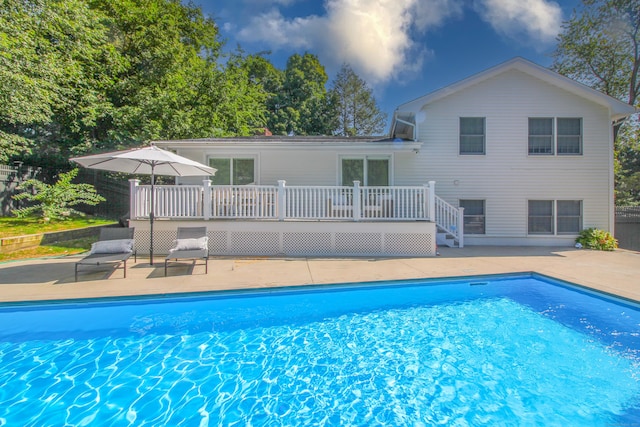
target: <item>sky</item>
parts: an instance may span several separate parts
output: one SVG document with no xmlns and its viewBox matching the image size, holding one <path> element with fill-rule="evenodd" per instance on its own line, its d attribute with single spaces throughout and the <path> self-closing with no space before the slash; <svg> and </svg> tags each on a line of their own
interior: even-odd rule
<svg viewBox="0 0 640 427">
<path fill-rule="evenodd" d="M 329 77 L 328 88 L 343 63 L 348 63 L 357 74 L 367 82 L 381 110 L 390 116 L 398 106 L 517 56 L 525 58 L 545 67 L 551 65 L 552 57 L 562 25 L 579 5 L 580 0 L 195 0 L 206 15 L 214 19 L 218 26 L 227 51 L 233 51 L 239 46 L 247 53 L 271 52 L 266 56 L 278 69 L 284 69 L 288 58 L 294 54 L 312 53 L 318 57 Z"/>
</svg>

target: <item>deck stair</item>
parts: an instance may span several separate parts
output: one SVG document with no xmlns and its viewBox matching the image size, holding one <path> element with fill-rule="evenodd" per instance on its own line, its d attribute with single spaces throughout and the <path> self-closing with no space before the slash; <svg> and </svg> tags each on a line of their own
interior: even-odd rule
<svg viewBox="0 0 640 427">
<path fill-rule="evenodd" d="M 438 196 L 435 196 L 435 220 L 437 229 L 436 242 L 439 246 L 457 247 L 461 248 L 464 246 L 463 233 L 463 208 L 458 208 L 448 203 Z"/>
</svg>

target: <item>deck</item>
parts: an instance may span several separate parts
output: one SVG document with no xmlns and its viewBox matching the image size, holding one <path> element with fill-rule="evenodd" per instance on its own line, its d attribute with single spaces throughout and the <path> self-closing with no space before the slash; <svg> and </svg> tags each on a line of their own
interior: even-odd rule
<svg viewBox="0 0 640 427">
<path fill-rule="evenodd" d="M 436 254 L 436 240 L 438 231 L 448 233 L 462 247 L 462 210 L 449 205 L 435 195 L 435 182 L 420 186 L 365 187 L 356 182 L 353 187 L 339 186 L 287 186 L 285 181 L 279 181 L 277 185 L 215 186 L 205 179 L 202 185 L 163 185 L 154 187 L 154 252 L 161 254 L 170 249 L 177 226 L 206 226 L 210 239 L 210 254 L 216 255 L 343 256 L 432 256 Z M 140 254 L 148 251 L 150 238 L 151 187 L 131 179 L 130 226 L 136 227 L 136 245 Z"/>
</svg>

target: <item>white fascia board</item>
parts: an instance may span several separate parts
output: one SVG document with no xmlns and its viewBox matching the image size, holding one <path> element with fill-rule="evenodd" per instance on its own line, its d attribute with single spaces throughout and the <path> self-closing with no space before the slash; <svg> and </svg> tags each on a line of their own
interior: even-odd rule
<svg viewBox="0 0 640 427">
<path fill-rule="evenodd" d="M 313 151 L 360 151 L 365 152 L 374 150 L 378 151 L 382 150 L 392 152 L 412 151 L 421 148 L 422 143 L 414 141 L 400 141 L 338 142 L 317 142 L 283 141 L 270 141 L 266 142 L 254 141 L 241 141 L 235 140 L 231 141 L 213 140 L 171 140 L 167 141 L 153 141 L 153 144 L 165 149 L 219 149 L 227 151 L 232 151 L 235 149 L 263 151 L 276 150 Z"/>
</svg>

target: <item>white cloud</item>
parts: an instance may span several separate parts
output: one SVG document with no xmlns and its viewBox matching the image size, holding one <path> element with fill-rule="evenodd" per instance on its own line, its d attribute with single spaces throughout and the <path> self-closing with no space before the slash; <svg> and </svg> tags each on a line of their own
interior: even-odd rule
<svg viewBox="0 0 640 427">
<path fill-rule="evenodd" d="M 423 33 L 443 23 L 446 19 L 461 13 L 463 0 L 327 0 L 325 4 L 326 15 L 287 19 L 275 9 L 254 17 L 237 35 L 239 40 L 253 42 L 265 41 L 274 49 L 289 47 L 306 49 L 317 54 L 323 63 L 335 67 L 347 61 L 361 77 L 373 84 L 386 81 L 398 75 L 399 71 L 419 70 L 428 50 L 426 46 L 417 43 L 411 35 L 416 32 Z"/>
<path fill-rule="evenodd" d="M 561 30 L 562 14 L 561 7 L 555 1 L 541 0 L 476 0 L 476 9 L 483 19 L 489 23 L 497 32 L 511 38 L 533 45 L 537 43 L 552 43 Z"/>
<path fill-rule="evenodd" d="M 526 44 L 543 45 L 553 42 L 560 29 L 563 11 L 556 2 L 549 0 L 472 0 L 417 0 L 324 0 L 324 14 L 290 18 L 283 15 L 279 7 L 297 0 L 244 0 L 255 6 L 255 15 L 235 35 L 240 42 L 262 43 L 265 47 L 274 50 L 292 48 L 317 54 L 323 64 L 330 70 L 335 70 L 344 62 L 349 63 L 356 73 L 373 85 L 385 82 L 400 75 L 420 71 L 424 60 L 431 52 L 426 44 L 424 35 L 452 19 L 460 17 L 472 5 L 474 10 L 500 34 Z"/>
<path fill-rule="evenodd" d="M 313 16 L 288 20 L 275 8 L 270 11 L 259 15 L 252 18 L 246 26 L 237 33 L 237 39 L 248 42 L 266 42 L 274 49 L 285 47 L 308 49 L 313 48 L 316 42 L 314 27 L 324 27 L 323 18 Z"/>
</svg>

